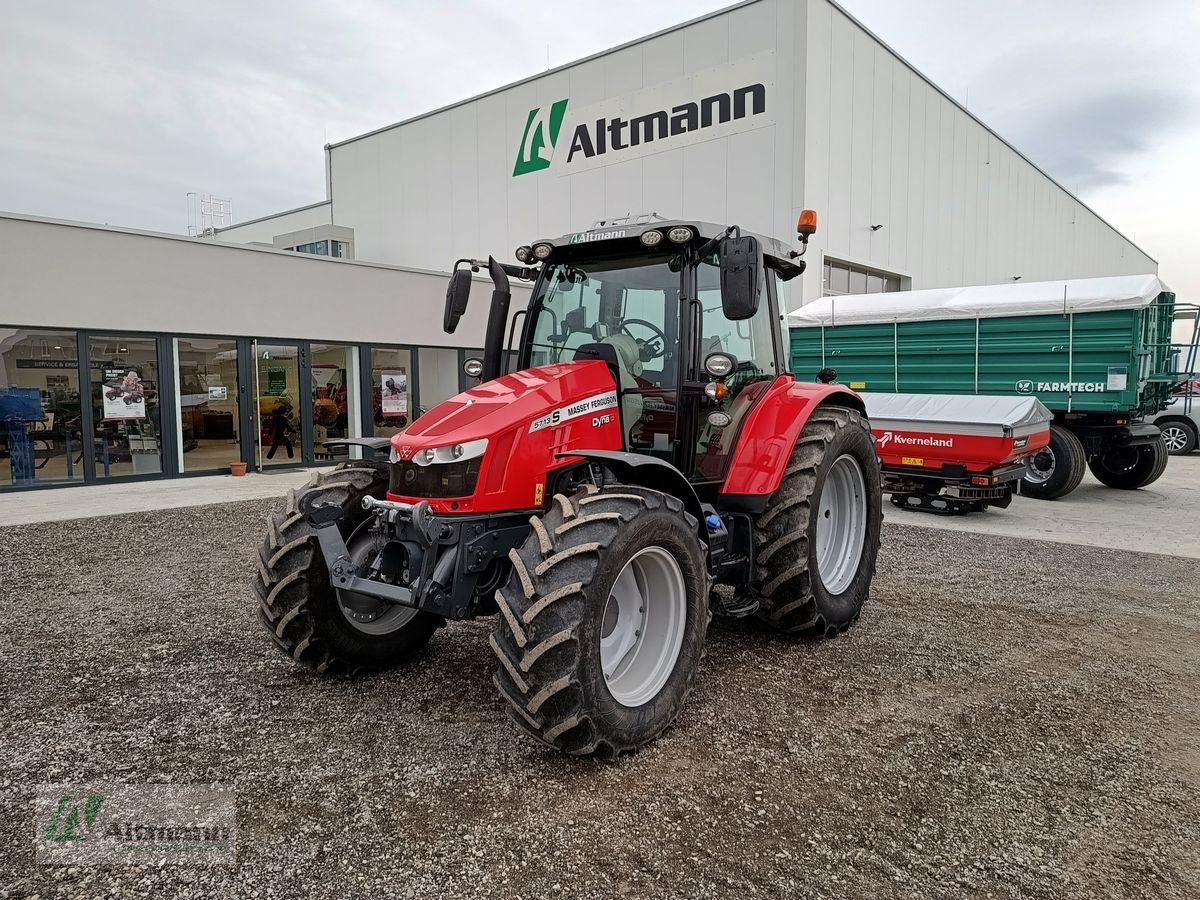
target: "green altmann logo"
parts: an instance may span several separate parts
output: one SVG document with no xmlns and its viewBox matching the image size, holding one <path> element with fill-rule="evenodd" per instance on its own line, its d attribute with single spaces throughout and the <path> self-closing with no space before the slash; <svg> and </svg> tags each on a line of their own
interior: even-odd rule
<svg viewBox="0 0 1200 900">
<path fill-rule="evenodd" d="M 91 831 L 103 802 L 103 797 L 96 795 L 77 797 L 70 795 L 62 795 L 55 809 L 52 818 L 45 832 L 45 839 L 54 842 L 86 840 Z"/>
<path fill-rule="evenodd" d="M 550 153 L 553 149 L 558 138 L 568 101 L 564 99 L 552 104 L 547 114 L 540 106 L 529 111 L 513 172 L 515 176 L 549 168 L 551 164 Z"/>
</svg>

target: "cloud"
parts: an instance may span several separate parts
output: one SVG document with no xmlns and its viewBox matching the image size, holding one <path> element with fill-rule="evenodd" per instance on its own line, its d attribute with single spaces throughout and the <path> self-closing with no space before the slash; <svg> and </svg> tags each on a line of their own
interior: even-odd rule
<svg viewBox="0 0 1200 900">
<path fill-rule="evenodd" d="M 1127 166 L 1142 154 L 1172 137 L 1185 127 L 1196 104 L 1189 94 L 1170 88 L 1128 86 L 1087 96 L 1071 95 L 1046 97 L 1025 113 L 1010 135 L 1014 145 L 1072 191 L 1083 192 L 1128 181 L 1131 177 Z"/>
</svg>

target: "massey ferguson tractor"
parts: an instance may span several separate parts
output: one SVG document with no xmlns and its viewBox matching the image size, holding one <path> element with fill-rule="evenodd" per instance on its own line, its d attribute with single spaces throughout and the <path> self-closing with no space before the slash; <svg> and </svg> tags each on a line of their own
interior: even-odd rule
<svg viewBox="0 0 1200 900">
<path fill-rule="evenodd" d="M 841 385 L 800 383 L 788 371 L 782 319 L 785 283 L 803 272 L 802 254 L 775 240 L 697 221 L 642 220 L 606 224 L 516 250 L 517 265 L 459 259 L 449 283 L 443 325 L 452 334 L 467 306 L 473 273 L 486 268 L 493 285 L 483 358 L 465 365 L 482 383 L 434 407 L 392 438 L 350 440 L 368 457 L 319 474 L 270 518 L 254 584 L 262 621 L 283 653 L 323 674 L 392 667 L 415 656 L 446 621 L 494 616 L 490 645 L 498 661 L 494 684 L 518 728 L 567 754 L 612 757 L 654 740 L 678 716 L 698 671 L 710 618 L 751 616 L 779 634 L 833 637 L 854 623 L 868 595 L 880 540 L 881 478 L 862 399 Z M 533 282 L 530 305 L 509 318 L 510 277 Z M 802 247 L 815 229 L 815 215 L 805 211 L 798 230 Z"/>
</svg>

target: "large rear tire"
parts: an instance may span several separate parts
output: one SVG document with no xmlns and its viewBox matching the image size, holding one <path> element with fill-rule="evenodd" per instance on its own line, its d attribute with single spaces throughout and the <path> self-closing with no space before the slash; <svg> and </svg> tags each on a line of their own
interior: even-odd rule
<svg viewBox="0 0 1200 900">
<path fill-rule="evenodd" d="M 1156 481 L 1165 471 L 1169 458 L 1166 445 L 1161 435 L 1156 440 L 1149 444 L 1121 448 L 1108 445 L 1095 457 L 1088 464 L 1094 476 L 1108 487 L 1125 490 L 1132 490 L 1144 487 Z"/>
<path fill-rule="evenodd" d="M 1080 439 L 1071 431 L 1057 424 L 1051 424 L 1049 445 L 1031 457 L 1027 472 L 1021 483 L 1021 495 L 1040 499 L 1056 499 L 1072 492 L 1079 486 L 1086 471 L 1087 453 Z"/>
<path fill-rule="evenodd" d="M 494 681 L 516 726 L 540 741 L 572 755 L 612 758 L 655 739 L 677 718 L 696 676 L 709 618 L 708 599 L 710 584 L 696 521 L 673 496 L 633 485 L 610 485 L 600 489 L 589 485 L 571 497 L 556 495 L 548 513 L 531 518 L 532 532 L 521 547 L 510 552 L 513 571 L 505 587 L 495 594 L 499 611 L 490 643 L 500 663 Z"/>
<path fill-rule="evenodd" d="M 812 413 L 796 443 L 782 481 L 755 524 L 756 557 L 753 586 L 760 597 L 759 619 L 769 627 L 782 633 L 833 638 L 857 620 L 863 603 L 867 600 L 880 542 L 882 503 L 878 462 L 868 423 L 858 411 L 835 407 L 821 407 Z"/>
<path fill-rule="evenodd" d="M 371 539 L 363 527 L 369 514 L 362 507 L 363 496 L 381 498 L 386 494 L 388 478 L 386 465 L 355 461 L 315 475 L 303 489 L 289 491 L 284 510 L 268 516 L 267 533 L 260 546 L 254 590 L 259 603 L 258 617 L 282 653 L 321 674 L 350 674 L 387 668 L 405 661 L 421 650 L 444 619 L 414 609 L 381 603 L 374 613 L 358 613 L 341 602 L 340 592 L 332 587 L 315 532 L 301 511 L 303 502 L 334 503 L 342 508 L 341 531 L 356 562 L 370 550 Z"/>
</svg>

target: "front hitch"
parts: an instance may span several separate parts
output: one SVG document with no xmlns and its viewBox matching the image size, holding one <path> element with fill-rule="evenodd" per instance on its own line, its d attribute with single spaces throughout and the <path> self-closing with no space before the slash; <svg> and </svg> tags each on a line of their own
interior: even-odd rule
<svg viewBox="0 0 1200 900">
<path fill-rule="evenodd" d="M 342 508 L 335 503 L 309 504 L 305 512 L 306 520 L 314 529 L 328 569 L 331 585 L 338 590 L 367 595 L 405 606 L 418 607 L 413 589 L 361 576 L 338 526 L 342 517 Z M 368 496 L 363 499 L 363 506 L 369 510 L 373 508 L 371 504 L 385 504 L 408 507 L 408 504 L 391 504 L 387 501 L 380 501 Z M 399 515 L 402 511 L 398 509 L 389 509 L 384 513 L 389 516 Z M 423 501 L 419 506 L 429 507 Z M 425 532 L 421 530 L 420 535 L 425 537 Z"/>
</svg>

